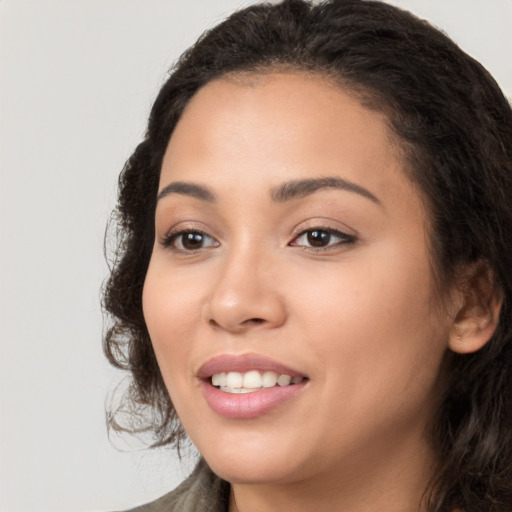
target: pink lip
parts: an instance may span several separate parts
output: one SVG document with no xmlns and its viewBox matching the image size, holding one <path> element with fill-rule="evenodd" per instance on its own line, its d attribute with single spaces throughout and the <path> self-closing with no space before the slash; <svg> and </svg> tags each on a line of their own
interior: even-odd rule
<svg viewBox="0 0 512 512">
<path fill-rule="evenodd" d="M 307 379 L 299 384 L 280 387 L 265 388 L 251 393 L 237 394 L 228 393 L 220 390 L 211 384 L 210 377 L 215 373 L 234 371 L 243 372 L 252 370 L 273 371 L 279 374 L 286 374 L 292 377 L 301 376 L 306 377 L 305 375 L 265 356 L 254 354 L 244 354 L 242 355 L 225 355 L 214 357 L 201 366 L 197 374 L 202 381 L 201 388 L 204 396 L 208 404 L 213 411 L 222 416 L 228 418 L 247 419 L 259 417 L 267 413 L 298 395 L 304 388 L 308 381 Z"/>
<path fill-rule="evenodd" d="M 300 376 L 307 377 L 302 373 L 297 371 L 265 356 L 254 354 L 244 354 L 238 355 L 227 354 L 214 357 L 201 366 L 196 375 L 203 380 L 208 379 L 216 373 L 235 371 L 240 372 L 246 372 L 251 370 L 272 371 L 280 375 L 283 374 L 293 377 Z"/>
<path fill-rule="evenodd" d="M 272 388 L 264 388 L 259 391 L 243 394 L 233 394 L 221 391 L 215 387 L 208 381 L 202 382 L 202 390 L 208 404 L 213 411 L 222 416 L 228 418 L 249 419 L 261 416 L 269 412 L 285 402 L 291 399 L 303 390 L 307 381 L 294 385 L 281 387 L 277 386 Z"/>
</svg>

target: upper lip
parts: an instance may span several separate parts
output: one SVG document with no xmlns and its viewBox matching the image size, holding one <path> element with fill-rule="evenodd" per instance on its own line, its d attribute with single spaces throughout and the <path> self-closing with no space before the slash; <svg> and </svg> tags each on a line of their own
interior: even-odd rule
<svg viewBox="0 0 512 512">
<path fill-rule="evenodd" d="M 304 374 L 266 356 L 255 354 L 224 354 L 213 357 L 204 363 L 199 369 L 197 373 L 198 378 L 205 380 L 209 379 L 214 374 L 224 372 L 238 372 L 243 373 L 251 370 L 272 371 L 278 374 L 288 375 L 292 377 L 307 377 Z"/>
</svg>

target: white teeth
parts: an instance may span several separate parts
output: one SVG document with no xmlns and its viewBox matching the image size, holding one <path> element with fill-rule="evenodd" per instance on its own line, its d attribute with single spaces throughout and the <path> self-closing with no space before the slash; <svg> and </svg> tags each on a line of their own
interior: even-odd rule
<svg viewBox="0 0 512 512">
<path fill-rule="evenodd" d="M 278 385 L 281 386 L 287 386 L 290 384 L 291 380 L 291 376 L 287 375 L 280 375 L 277 380 Z"/>
<path fill-rule="evenodd" d="M 263 387 L 267 388 L 276 386 L 277 380 L 277 374 L 271 371 L 268 371 L 263 374 L 262 379 L 262 383 Z"/>
<path fill-rule="evenodd" d="M 250 371 L 244 374 L 243 377 L 243 388 L 249 388 L 251 389 L 256 388 L 260 388 L 262 385 L 262 378 L 259 372 L 255 370 L 254 371 Z"/>
<path fill-rule="evenodd" d="M 232 388 L 238 389 L 242 388 L 243 381 L 243 377 L 241 373 L 237 372 L 228 372 L 227 377 L 226 386 Z"/>
<path fill-rule="evenodd" d="M 212 384 L 215 386 L 222 387 L 227 385 L 227 374 L 224 372 L 216 374 L 215 373 L 212 377 Z"/>
<path fill-rule="evenodd" d="M 219 388 L 223 391 L 230 393 L 248 393 L 256 391 L 262 388 L 269 388 L 277 385 L 281 387 L 300 383 L 305 379 L 301 376 L 292 377 L 285 374 L 280 375 L 271 371 L 267 371 L 262 374 L 256 370 L 252 370 L 244 373 L 236 372 L 225 372 L 213 374 L 211 379 L 212 385 Z"/>
<path fill-rule="evenodd" d="M 258 389 L 238 388 L 222 387 L 218 388 L 222 391 L 234 394 L 242 394 L 254 392 L 258 390 Z"/>
</svg>

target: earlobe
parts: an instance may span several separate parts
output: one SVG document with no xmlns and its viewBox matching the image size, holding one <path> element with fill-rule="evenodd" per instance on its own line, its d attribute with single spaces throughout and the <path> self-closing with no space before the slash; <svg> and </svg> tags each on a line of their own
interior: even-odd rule
<svg viewBox="0 0 512 512">
<path fill-rule="evenodd" d="M 452 351 L 462 354 L 472 353 L 481 349 L 492 337 L 497 327 L 502 303 L 501 293 L 495 285 L 493 272 L 485 262 L 478 262 L 465 270 L 464 277 L 458 291 L 460 303 L 454 319 L 449 339 L 449 347 Z"/>
</svg>

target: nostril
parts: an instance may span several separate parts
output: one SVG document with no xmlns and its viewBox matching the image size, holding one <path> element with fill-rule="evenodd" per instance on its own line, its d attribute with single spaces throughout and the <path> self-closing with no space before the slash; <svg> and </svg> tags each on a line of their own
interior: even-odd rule
<svg viewBox="0 0 512 512">
<path fill-rule="evenodd" d="M 261 324 L 265 322 L 265 320 L 261 318 L 252 318 L 242 322 L 245 324 L 254 324 L 256 325 Z"/>
<path fill-rule="evenodd" d="M 222 328 L 226 328 L 235 332 L 244 331 L 251 328 L 251 327 L 255 327 L 266 323 L 266 320 L 262 318 L 251 318 L 242 321 L 235 325 L 224 324 L 212 318 L 208 320 L 209 326 L 215 329 Z"/>
</svg>

